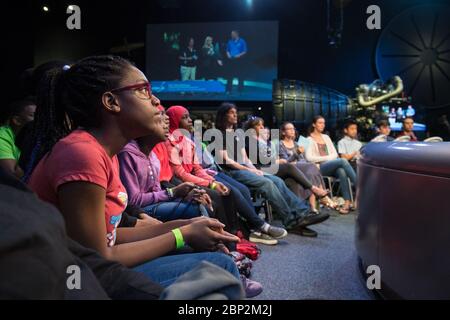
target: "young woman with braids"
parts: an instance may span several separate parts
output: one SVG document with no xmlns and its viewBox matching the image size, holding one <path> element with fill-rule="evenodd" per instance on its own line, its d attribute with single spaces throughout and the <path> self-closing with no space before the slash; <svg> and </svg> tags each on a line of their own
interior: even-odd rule
<svg viewBox="0 0 450 320">
<path fill-rule="evenodd" d="M 119 168 L 116 154 L 131 140 L 148 135 L 153 135 L 156 143 L 165 139 L 160 112 L 154 105 L 158 99 L 152 95 L 150 85 L 143 73 L 126 60 L 112 56 L 87 57 L 64 70 L 60 69 L 49 72 L 40 84 L 33 138 L 33 142 L 36 147 L 32 154 L 29 185 L 42 199 L 56 205 L 64 215 L 68 235 L 85 246 L 95 249 L 104 257 L 143 272 L 164 286 L 170 285 L 181 275 L 197 266 L 203 260 L 209 261 L 231 272 L 234 276 L 240 277 L 233 260 L 221 253 L 213 252 L 164 256 L 176 249 L 183 247 L 185 243 L 195 249 L 212 251 L 223 248 L 222 242 L 238 241 L 236 237 L 221 231 L 224 225 L 214 219 L 198 218 L 187 220 L 176 220 L 171 222 L 137 228 L 117 228 L 127 201 L 127 195 L 119 177 Z"/>
</svg>

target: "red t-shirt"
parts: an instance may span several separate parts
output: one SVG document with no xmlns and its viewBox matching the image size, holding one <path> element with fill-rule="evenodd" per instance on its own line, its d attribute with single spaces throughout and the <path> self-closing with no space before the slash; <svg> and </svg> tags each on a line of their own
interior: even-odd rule
<svg viewBox="0 0 450 320">
<path fill-rule="evenodd" d="M 126 191 L 120 180 L 119 167 L 117 156 L 109 157 L 105 150 L 92 135 L 85 131 L 81 130 L 76 130 L 59 141 L 53 148 L 51 152 L 41 160 L 33 172 L 29 182 L 29 187 L 43 200 L 51 203 L 59 207 L 57 192 L 59 186 L 69 182 L 80 181 L 89 182 L 98 185 L 106 190 L 105 213 L 105 218 L 107 233 L 106 237 L 108 246 L 113 246 L 116 239 L 116 229 L 121 219 L 122 213 L 126 208 L 128 199 Z"/>
</svg>

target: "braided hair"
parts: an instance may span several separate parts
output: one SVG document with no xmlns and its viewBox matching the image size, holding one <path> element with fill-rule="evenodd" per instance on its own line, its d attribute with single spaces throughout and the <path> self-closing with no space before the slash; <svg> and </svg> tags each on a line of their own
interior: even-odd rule
<svg viewBox="0 0 450 320">
<path fill-rule="evenodd" d="M 133 66 L 129 61 L 117 56 L 106 55 L 89 57 L 81 60 L 70 67 L 59 68 L 48 71 L 40 82 L 37 92 L 37 108 L 29 144 L 23 151 L 25 159 L 25 174 L 23 180 L 27 181 L 39 161 L 49 152 L 58 141 L 66 136 L 73 130 L 81 127 L 87 129 L 101 127 L 101 98 L 104 92 L 116 88 L 123 77 L 127 68 Z"/>
</svg>

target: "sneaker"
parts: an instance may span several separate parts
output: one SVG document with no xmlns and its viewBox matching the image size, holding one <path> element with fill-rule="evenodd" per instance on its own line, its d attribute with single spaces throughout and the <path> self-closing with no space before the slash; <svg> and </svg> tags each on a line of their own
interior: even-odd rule
<svg viewBox="0 0 450 320">
<path fill-rule="evenodd" d="M 307 227 L 297 227 L 299 228 L 294 228 L 290 230 L 290 233 L 293 234 L 299 235 L 305 237 L 316 237 L 318 236 L 317 232 Z"/>
<path fill-rule="evenodd" d="M 307 227 L 307 226 L 320 223 L 326 220 L 330 217 L 330 215 L 326 213 L 321 212 L 317 214 L 311 213 L 310 213 L 303 217 L 298 220 L 298 227 Z"/>
<path fill-rule="evenodd" d="M 252 298 L 258 296 L 263 290 L 262 285 L 258 282 L 251 280 L 242 275 L 241 276 L 241 280 L 246 294 L 246 298 Z"/>
<path fill-rule="evenodd" d="M 258 232 L 252 232 L 249 238 L 250 242 L 256 243 L 260 243 L 268 245 L 275 245 L 279 242 L 277 240 L 273 238 L 269 235 L 264 233 Z"/>
<path fill-rule="evenodd" d="M 284 228 L 276 227 L 271 225 L 268 229 L 268 230 L 267 234 L 271 237 L 276 239 L 280 239 L 286 237 L 288 233 L 287 232 Z"/>
</svg>

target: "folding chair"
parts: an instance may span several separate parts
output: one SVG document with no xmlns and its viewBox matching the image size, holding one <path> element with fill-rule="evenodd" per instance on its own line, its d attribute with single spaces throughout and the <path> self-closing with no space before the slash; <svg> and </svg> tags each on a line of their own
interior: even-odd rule
<svg viewBox="0 0 450 320">
<path fill-rule="evenodd" d="M 258 191 L 254 192 L 253 192 L 252 196 L 253 206 L 255 207 L 255 211 L 258 212 L 262 209 L 264 210 L 265 219 L 269 224 L 272 223 L 273 219 L 273 215 L 271 205 L 270 205 L 268 200 L 264 197 L 262 193 Z"/>
</svg>

